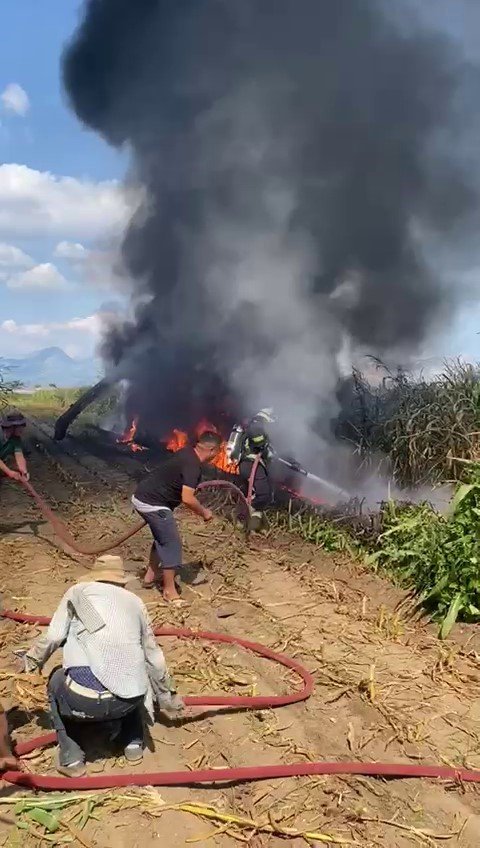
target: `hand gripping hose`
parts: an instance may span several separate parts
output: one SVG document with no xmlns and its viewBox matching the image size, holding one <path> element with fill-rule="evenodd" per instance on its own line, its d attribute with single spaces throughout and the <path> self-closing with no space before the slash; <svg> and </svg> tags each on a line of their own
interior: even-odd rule
<svg viewBox="0 0 480 848">
<path fill-rule="evenodd" d="M 165 772 L 104 775 L 98 775 L 73 779 L 10 771 L 3 772 L 3 779 L 13 784 L 34 789 L 59 791 L 72 790 L 100 790 L 128 786 L 179 786 L 241 782 L 312 775 L 342 774 L 397 778 L 433 778 L 462 782 L 480 782 L 480 771 L 432 765 L 390 764 L 351 762 L 323 762 L 319 761 L 290 764 Z M 157 628 L 154 634 L 158 636 L 175 636 L 188 639 L 206 639 L 215 642 L 236 644 L 261 656 L 274 661 L 296 672 L 303 681 L 303 688 L 292 694 L 283 696 L 192 696 L 185 699 L 186 705 L 217 706 L 230 706 L 234 708 L 271 708 L 300 702 L 307 699 L 313 692 L 313 679 L 310 673 L 297 661 L 257 643 L 250 642 L 239 637 L 202 631 L 197 632 L 182 628 Z M 20 756 L 55 742 L 56 738 L 54 732 L 17 745 L 16 752 Z M 49 624 L 49 619 L 5 610 L 3 616 L 15 621 L 45 625 Z"/>
<path fill-rule="evenodd" d="M 81 555 L 90 556 L 96 556 L 118 547 L 142 529 L 146 522 L 142 520 L 132 525 L 127 531 L 116 537 L 100 543 L 88 544 L 81 543 L 74 538 L 63 521 L 56 515 L 43 498 L 28 481 L 21 481 L 21 483 L 34 500 L 44 517 L 51 525 L 54 531 L 67 547 Z M 212 490 L 225 490 L 235 495 L 245 517 L 249 514 L 248 506 L 244 494 L 231 481 L 217 480 L 201 482 L 197 489 L 197 492 Z"/>
</svg>

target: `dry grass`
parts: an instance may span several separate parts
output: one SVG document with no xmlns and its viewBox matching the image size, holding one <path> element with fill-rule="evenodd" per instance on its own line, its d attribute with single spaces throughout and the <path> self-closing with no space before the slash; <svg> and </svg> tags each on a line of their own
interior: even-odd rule
<svg viewBox="0 0 480 848">
<path fill-rule="evenodd" d="M 384 375 L 379 385 L 372 386 L 360 372 L 354 372 L 349 392 L 337 428 L 337 435 L 351 443 L 363 459 L 377 462 L 379 454 L 388 460 L 396 482 L 409 487 L 424 482 L 435 482 L 463 478 L 463 465 L 455 459 L 479 460 L 480 456 L 480 368 L 460 361 L 453 361 L 445 365 L 443 373 L 430 380 L 412 376 L 404 372 L 392 373 L 379 363 Z"/>
</svg>

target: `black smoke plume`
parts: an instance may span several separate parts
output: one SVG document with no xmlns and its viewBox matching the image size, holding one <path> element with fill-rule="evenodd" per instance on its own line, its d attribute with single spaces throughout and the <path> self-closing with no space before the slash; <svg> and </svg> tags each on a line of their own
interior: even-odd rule
<svg viewBox="0 0 480 848">
<path fill-rule="evenodd" d="M 415 350 L 453 298 L 434 269 L 428 246 L 441 241 L 443 251 L 463 236 L 477 206 L 477 191 L 460 158 L 461 91 L 468 67 L 446 38 L 415 21 L 408 3 L 341 0 L 86 0 L 83 18 L 64 55 L 63 72 L 68 99 L 81 121 L 115 146 L 131 151 L 132 176 L 147 192 L 123 239 L 123 260 L 132 284 L 135 318 L 108 333 L 103 346 L 104 359 L 130 380 L 128 408 L 160 433 L 174 426 L 187 428 L 201 417 L 255 410 L 255 406 L 276 405 L 288 437 L 299 447 L 315 418 L 329 420 L 338 376 L 338 361 L 345 346 L 381 355 L 392 350 Z"/>
</svg>

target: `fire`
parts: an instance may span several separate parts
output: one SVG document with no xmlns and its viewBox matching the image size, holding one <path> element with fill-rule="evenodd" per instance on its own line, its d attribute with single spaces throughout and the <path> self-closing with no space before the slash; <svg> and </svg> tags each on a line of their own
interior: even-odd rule
<svg viewBox="0 0 480 848">
<path fill-rule="evenodd" d="M 222 471 L 226 473 L 238 475 L 239 471 L 237 463 L 231 462 L 227 455 L 226 448 L 226 443 L 227 442 L 223 441 L 219 452 L 217 456 L 213 462 L 213 465 Z"/>
<path fill-rule="evenodd" d="M 189 442 L 189 438 L 187 433 L 175 427 L 168 436 L 161 440 L 169 451 L 176 452 L 186 446 Z M 147 448 L 135 442 L 138 424 L 138 417 L 135 417 L 122 435 L 117 438 L 117 443 L 128 445 L 132 451 L 138 451 L 147 450 Z M 226 450 L 226 442 L 222 440 L 222 444 L 219 453 L 212 464 L 220 470 L 226 473 L 233 474 L 238 474 L 238 467 L 236 463 L 231 462 L 228 458 Z M 195 427 L 194 434 L 197 439 L 206 431 L 212 431 L 220 434 L 218 428 L 210 422 L 204 419 Z"/>
<path fill-rule="evenodd" d="M 223 472 L 236 475 L 239 473 L 237 464 L 230 461 L 227 455 L 226 448 L 226 442 L 223 440 L 218 454 L 212 464 L 217 468 Z M 166 437 L 163 441 L 168 450 L 175 452 L 186 446 L 189 441 L 187 433 L 178 429 L 174 429 L 170 435 Z M 220 434 L 218 428 L 210 422 L 204 419 L 195 427 L 194 435 L 198 438 L 206 431 L 212 431 Z"/>
<path fill-rule="evenodd" d="M 138 451 L 146 450 L 145 447 L 138 444 L 134 441 L 137 430 L 138 422 L 138 417 L 135 417 L 132 421 L 130 425 L 124 432 L 121 436 L 116 439 L 117 443 L 129 445 L 130 449 L 135 452 Z"/>
<path fill-rule="evenodd" d="M 177 429 L 173 429 L 172 433 L 169 438 L 165 442 L 166 448 L 172 452 L 176 452 L 186 446 L 188 442 L 188 437 L 186 433 L 182 431 Z"/>
<path fill-rule="evenodd" d="M 136 434 L 138 423 L 138 418 L 134 418 L 129 426 L 124 432 L 117 440 L 117 443 L 126 444 L 133 442 L 134 438 Z"/>
</svg>

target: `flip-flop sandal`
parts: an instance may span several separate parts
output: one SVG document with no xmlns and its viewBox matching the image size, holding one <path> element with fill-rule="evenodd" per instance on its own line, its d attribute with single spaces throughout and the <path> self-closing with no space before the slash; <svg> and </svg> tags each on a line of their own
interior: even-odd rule
<svg viewBox="0 0 480 848">
<path fill-rule="evenodd" d="M 208 583 L 208 574 L 203 570 L 197 573 L 193 578 L 189 584 L 193 586 L 197 586 L 204 585 Z"/>
<path fill-rule="evenodd" d="M 159 587 L 159 581 L 153 580 L 155 581 L 148 581 L 142 580 L 141 583 L 143 589 L 148 590 L 154 589 Z"/>
<path fill-rule="evenodd" d="M 181 598 L 177 598 L 169 600 L 164 598 L 164 600 L 167 604 L 172 605 L 177 607 L 188 606 L 188 602 L 185 600 Z"/>
<path fill-rule="evenodd" d="M 59 773 L 64 776 L 71 778 L 78 778 L 83 777 L 86 773 L 86 768 L 85 764 L 79 761 L 70 765 L 64 766 L 60 765 L 57 760 L 56 768 Z"/>
</svg>

